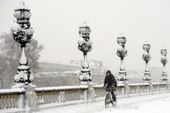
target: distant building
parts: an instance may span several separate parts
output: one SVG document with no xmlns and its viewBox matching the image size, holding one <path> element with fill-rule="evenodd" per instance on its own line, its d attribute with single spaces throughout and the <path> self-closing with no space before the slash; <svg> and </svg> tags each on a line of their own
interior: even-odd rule
<svg viewBox="0 0 170 113">
<path fill-rule="evenodd" d="M 79 66 L 82 64 L 80 62 L 82 61 L 76 60 L 71 60 L 70 63 L 70 65 Z"/>
<path fill-rule="evenodd" d="M 91 68 L 99 68 L 103 67 L 103 62 L 98 60 L 89 60 L 90 69 Z M 81 65 L 83 61 L 84 60 L 71 60 L 70 63 L 70 65 L 78 66 L 82 66 Z"/>
</svg>

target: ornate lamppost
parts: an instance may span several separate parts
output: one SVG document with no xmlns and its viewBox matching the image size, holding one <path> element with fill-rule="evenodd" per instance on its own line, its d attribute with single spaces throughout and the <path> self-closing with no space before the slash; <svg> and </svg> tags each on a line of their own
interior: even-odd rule
<svg viewBox="0 0 170 113">
<path fill-rule="evenodd" d="M 28 65 L 28 61 L 25 55 L 25 50 L 27 43 L 29 43 L 30 42 L 34 32 L 32 27 L 31 26 L 30 21 L 29 21 L 31 16 L 30 9 L 29 9 L 26 7 L 24 2 L 21 2 L 19 7 L 15 9 L 14 16 L 16 18 L 17 22 L 16 26 L 12 27 L 11 30 L 13 37 L 16 42 L 20 44 L 21 50 L 21 57 L 19 62 L 19 66 L 17 68 L 17 72 L 15 76 L 14 75 L 14 80 L 17 85 L 18 83 L 18 87 L 22 87 L 22 86 L 30 84 L 33 80 L 33 76 L 31 75 L 30 68 Z"/>
<path fill-rule="evenodd" d="M 82 68 L 79 74 L 78 75 L 80 83 L 87 83 L 91 81 L 92 81 L 92 77 L 89 67 L 89 63 L 87 59 L 87 53 L 91 51 L 92 49 L 92 43 L 90 39 L 90 35 L 91 31 L 90 27 L 84 23 L 83 25 L 79 27 L 79 31 L 80 39 L 78 41 L 78 49 L 83 52 L 84 59 L 82 64 Z"/>
<path fill-rule="evenodd" d="M 120 69 L 118 77 L 119 82 L 120 81 L 125 81 L 123 82 L 127 81 L 128 78 L 126 72 L 124 64 L 124 57 L 127 56 L 127 50 L 125 48 L 126 41 L 127 41 L 125 36 L 120 36 L 118 37 L 117 38 L 117 42 L 119 46 L 117 50 L 117 56 L 120 57 L 121 62 Z"/>
<path fill-rule="evenodd" d="M 151 47 L 151 46 L 147 41 L 144 45 L 143 43 L 143 49 L 144 51 L 142 57 L 145 62 L 145 67 L 144 78 L 143 79 L 147 82 L 149 82 L 151 80 L 151 76 L 150 72 L 148 68 L 148 64 L 151 58 L 151 56 L 149 52 Z"/>
<path fill-rule="evenodd" d="M 163 65 L 162 75 L 161 80 L 167 82 L 168 78 L 165 68 L 165 67 L 167 63 L 168 62 L 166 57 L 167 53 L 167 49 L 161 49 L 160 54 L 161 52 L 162 57 L 161 58 L 161 62 Z"/>
</svg>

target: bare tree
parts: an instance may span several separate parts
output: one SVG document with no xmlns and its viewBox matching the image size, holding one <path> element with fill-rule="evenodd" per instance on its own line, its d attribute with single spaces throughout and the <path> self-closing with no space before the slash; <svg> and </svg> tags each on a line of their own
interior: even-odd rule
<svg viewBox="0 0 170 113">
<path fill-rule="evenodd" d="M 0 77 L 1 87 L 4 88 L 11 87 L 13 82 L 13 78 L 16 72 L 19 61 L 21 54 L 21 49 L 19 44 L 14 41 L 11 35 L 7 33 L 2 33 L 4 34 L 0 35 Z M 34 39 L 32 39 L 32 40 L 28 46 L 27 47 L 25 51 L 26 51 L 26 57 L 28 58 L 29 64 L 31 68 L 32 71 L 36 71 L 36 69 L 38 66 L 38 60 L 40 56 L 40 53 L 43 48 L 43 46 L 38 44 L 38 41 Z"/>
</svg>

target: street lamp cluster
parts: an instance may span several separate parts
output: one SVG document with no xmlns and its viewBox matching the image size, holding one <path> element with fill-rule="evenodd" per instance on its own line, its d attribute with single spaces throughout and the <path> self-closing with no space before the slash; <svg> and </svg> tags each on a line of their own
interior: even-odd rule
<svg viewBox="0 0 170 113">
<path fill-rule="evenodd" d="M 15 9 L 14 16 L 16 19 L 17 20 L 14 27 L 11 28 L 11 33 L 12 31 L 13 38 L 16 42 L 20 44 L 21 50 L 21 56 L 19 61 L 19 65 L 17 68 L 17 72 L 15 76 L 14 77 L 15 85 L 11 87 L 16 88 L 21 87 L 25 89 L 25 94 L 23 98 L 25 100 L 24 103 L 26 109 L 27 107 L 27 112 L 37 111 L 37 103 L 35 89 L 36 86 L 31 83 L 33 80 L 33 75 L 31 75 L 30 67 L 28 65 L 28 60 L 25 55 L 25 50 L 27 43 L 30 43 L 32 37 L 34 32 L 32 26 L 31 28 L 30 18 L 31 16 L 30 9 L 29 9 L 26 7 L 24 2 L 21 2 L 19 7 Z M 33 98 L 35 99 L 30 99 Z"/>
<path fill-rule="evenodd" d="M 91 31 L 89 25 L 88 27 L 85 23 L 84 25 L 79 27 L 79 33 L 81 38 L 78 41 L 78 49 L 83 52 L 84 58 L 83 64 L 82 65 L 82 69 L 78 75 L 79 75 L 79 78 L 80 82 L 88 82 L 92 80 L 92 76 L 90 72 L 88 60 L 87 62 L 87 52 L 91 51 L 92 49 L 92 43 L 89 36 Z M 125 47 L 127 40 L 125 36 L 122 35 L 117 37 L 118 48 L 117 51 L 117 56 L 120 57 L 121 65 L 120 63 L 120 68 L 118 76 L 118 80 L 121 81 L 126 82 L 127 84 L 128 78 L 125 68 L 124 61 L 124 57 L 128 56 L 127 55 L 127 51 Z M 151 82 L 151 73 L 150 73 L 148 65 L 149 65 L 149 61 L 151 60 L 151 56 L 149 52 L 151 48 L 151 43 L 150 45 L 147 41 L 146 43 L 144 43 L 142 47 L 144 52 L 143 51 L 142 58 L 145 62 L 145 69 L 144 76 L 143 80 L 147 82 Z M 167 74 L 165 70 L 165 66 L 167 62 L 167 57 L 166 59 L 167 51 L 166 49 L 161 49 L 161 56 L 162 54 L 161 62 L 163 65 L 162 77 L 161 80 L 167 82 L 168 79 Z"/>
<path fill-rule="evenodd" d="M 38 108 L 37 103 L 37 95 L 35 91 L 36 86 L 31 84 L 33 80 L 33 76 L 31 74 L 30 68 L 28 65 L 28 61 L 25 55 L 25 49 L 27 44 L 31 41 L 34 31 L 32 27 L 31 26 L 30 19 L 31 15 L 30 11 L 31 10 L 26 7 L 24 2 L 21 2 L 20 6 L 19 7 L 15 9 L 14 16 L 16 20 L 15 26 L 11 28 L 11 32 L 13 36 L 13 39 L 20 45 L 21 49 L 21 56 L 19 62 L 19 66 L 17 67 L 17 71 L 15 76 L 14 77 L 15 85 L 12 87 L 16 88 L 17 87 L 21 87 L 25 89 L 25 95 L 21 97 L 24 101 L 24 105 L 28 112 L 37 111 Z M 85 23 L 79 27 L 79 33 L 80 37 L 78 41 L 78 49 L 82 52 L 84 57 L 81 69 L 78 75 L 79 80 L 81 84 L 85 84 L 89 86 L 88 87 L 87 93 L 84 93 L 86 96 L 88 92 L 88 94 L 87 99 L 91 99 L 94 95 L 93 94 L 93 83 L 91 82 L 93 78 L 91 73 L 90 70 L 89 63 L 87 59 L 87 53 L 91 51 L 92 49 L 92 42 L 90 38 L 91 28 Z M 124 59 L 127 55 L 127 51 L 125 47 L 125 45 L 127 40 L 125 36 L 118 36 L 117 39 L 118 47 L 117 52 L 117 56 L 120 57 L 121 62 L 120 67 L 118 78 L 118 80 L 124 82 L 125 86 L 125 94 L 128 94 L 129 90 L 128 81 L 128 77 L 125 68 L 124 63 Z M 143 53 L 142 57 L 145 62 L 146 65 L 144 75 L 144 80 L 150 83 L 149 84 L 150 88 L 152 88 L 151 77 L 150 70 L 149 72 L 148 64 L 151 58 L 151 56 L 149 53 L 151 46 L 149 43 L 144 43 L 143 46 L 144 53 Z M 167 50 L 165 49 L 161 49 L 161 53 L 162 57 L 161 58 L 161 62 L 163 65 L 162 77 L 161 79 L 167 83 L 168 78 L 165 69 L 165 67 L 167 63 L 167 57 L 166 59 L 167 54 Z"/>
<path fill-rule="evenodd" d="M 124 57 L 127 56 L 127 50 L 125 48 L 126 41 L 127 41 L 125 36 L 119 36 L 121 37 L 117 37 L 117 42 L 119 46 L 117 50 L 117 56 L 120 57 L 121 62 L 120 69 L 118 77 L 119 82 L 120 81 L 127 81 L 128 77 L 127 79 L 127 76 L 124 64 Z"/>
<path fill-rule="evenodd" d="M 160 52 L 162 56 L 161 58 L 161 62 L 163 65 L 162 76 L 161 80 L 164 81 L 166 81 L 166 83 L 168 79 L 167 74 L 165 68 L 165 67 L 167 63 L 168 62 L 166 57 L 167 53 L 167 51 L 164 47 L 163 50 L 162 48 Z"/>
<path fill-rule="evenodd" d="M 16 75 L 14 77 L 15 82 L 21 86 L 27 85 L 33 81 L 33 76 L 31 75 L 30 68 L 28 65 L 28 61 L 25 55 L 25 50 L 27 43 L 29 43 L 30 42 L 34 32 L 32 27 L 31 26 L 30 21 L 29 21 L 31 16 L 30 9 L 29 9 L 26 7 L 24 2 L 21 2 L 19 7 L 16 10 L 15 8 L 14 17 L 16 18 L 17 22 L 11 29 L 12 34 L 15 41 L 20 44 L 21 50 L 22 51 L 21 56 L 19 63 L 19 66 L 18 66 Z"/>
<path fill-rule="evenodd" d="M 78 77 L 81 83 L 87 83 L 91 81 L 92 81 L 92 76 L 90 72 L 89 65 L 89 63 L 87 59 L 87 53 L 91 51 L 92 49 L 92 43 L 90 39 L 90 35 L 91 31 L 90 27 L 84 23 L 83 25 L 79 27 L 79 31 L 80 39 L 78 41 L 78 49 L 83 52 L 84 59 L 82 64 L 82 68 L 79 74 L 77 75 L 80 77 Z"/>
<path fill-rule="evenodd" d="M 33 80 L 33 76 L 31 74 L 30 69 L 28 65 L 28 61 L 25 55 L 25 51 L 26 45 L 30 42 L 34 32 L 32 26 L 31 28 L 30 18 L 31 16 L 30 9 L 26 8 L 24 2 L 21 2 L 20 6 L 16 9 L 15 8 L 14 16 L 17 20 L 15 26 L 11 28 L 11 31 L 14 39 L 18 44 L 19 42 L 22 52 L 21 57 L 19 63 L 19 65 L 17 69 L 17 72 L 14 78 L 15 82 L 21 84 L 21 86 L 30 84 Z M 90 71 L 88 59 L 87 61 L 87 53 L 91 51 L 92 49 L 92 42 L 90 39 L 91 28 L 85 23 L 79 27 L 79 32 L 80 38 L 78 41 L 78 49 L 83 52 L 84 59 L 82 65 L 82 69 L 81 69 L 79 74 L 78 75 L 79 81 L 82 83 L 89 83 L 93 79 Z M 125 36 L 118 36 L 117 39 L 118 47 L 117 52 L 117 56 L 120 57 L 121 62 L 120 67 L 118 78 L 119 81 L 127 82 L 128 79 L 124 64 L 124 59 L 127 55 L 127 51 L 125 47 L 126 42 L 127 40 Z M 152 46 L 148 43 L 144 43 L 146 44 L 143 44 L 143 48 L 144 52 L 143 51 L 142 57 L 145 62 L 146 67 L 145 65 L 144 80 L 147 81 L 151 81 L 151 75 L 148 66 L 149 60 L 150 62 L 151 56 L 149 52 L 151 47 Z M 162 57 L 161 58 L 161 62 L 163 65 L 162 77 L 162 81 L 166 81 L 168 80 L 167 75 L 165 68 L 167 61 L 166 54 L 167 56 L 167 50 L 165 49 L 161 49 L 161 53 Z"/>
<path fill-rule="evenodd" d="M 151 80 L 151 76 L 148 66 L 149 61 L 151 60 L 151 56 L 149 52 L 150 50 L 151 46 L 147 41 L 144 45 L 143 43 L 143 48 L 144 52 L 143 53 L 142 58 L 145 62 L 145 67 L 144 78 L 142 78 L 146 81 L 150 81 Z"/>
</svg>

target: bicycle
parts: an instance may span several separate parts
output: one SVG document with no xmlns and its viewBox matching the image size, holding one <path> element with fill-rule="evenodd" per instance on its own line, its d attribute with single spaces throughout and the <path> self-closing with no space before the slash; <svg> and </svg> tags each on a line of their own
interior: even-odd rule
<svg viewBox="0 0 170 113">
<path fill-rule="evenodd" d="M 113 108 L 114 107 L 116 106 L 116 102 L 114 102 L 112 96 L 111 92 L 107 91 L 106 93 L 105 100 L 105 108 L 108 108 L 110 103 L 111 105 L 112 103 Z"/>
</svg>

